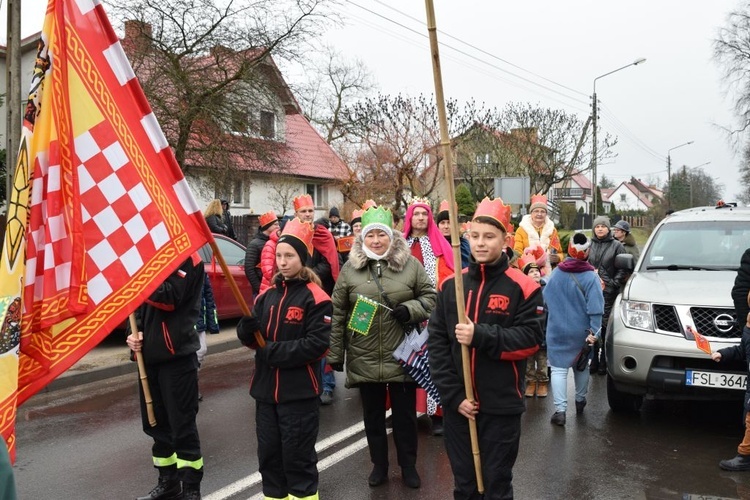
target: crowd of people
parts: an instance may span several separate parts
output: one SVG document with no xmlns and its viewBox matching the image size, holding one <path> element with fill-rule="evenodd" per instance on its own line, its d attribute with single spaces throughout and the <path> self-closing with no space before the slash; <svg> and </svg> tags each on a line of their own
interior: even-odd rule
<svg viewBox="0 0 750 500">
<path fill-rule="evenodd" d="M 454 263 L 449 203 L 444 200 L 435 215 L 428 200 L 416 199 L 407 207 L 401 230 L 398 215 L 370 200 L 352 212 L 348 223 L 334 206 L 325 218 L 314 220 L 315 207 L 310 194 L 294 198 L 294 217 L 280 219 L 273 210 L 260 215 L 257 232 L 248 243 L 244 269 L 252 288 L 254 309 L 236 325 L 240 341 L 256 352 L 250 395 L 255 401 L 259 467 L 265 499 L 318 499 L 317 442 L 321 405 L 334 404 L 335 372 L 345 372 L 345 387 L 358 389 L 372 469 L 366 481 L 374 489 L 390 479 L 386 413 L 390 408 L 397 460 L 405 487 L 419 488 L 417 423 L 419 414 L 428 416 L 434 436 L 442 436 L 454 477 L 454 499 L 513 498 L 512 470 L 517 456 L 526 397 L 547 397 L 550 380 L 555 409 L 550 422 L 562 426 L 566 424 L 567 378 L 573 369 L 576 414 L 583 413 L 590 373 L 599 373 L 607 364 L 600 346 L 607 312 L 625 278 L 614 266 L 614 257 L 623 252 L 637 252 L 628 224 L 621 221 L 611 228 L 607 217 L 597 217 L 591 239 L 577 232 L 564 253 L 544 196 L 533 196 L 530 211 L 513 231 L 510 207 L 500 199 L 484 199 L 460 232 L 460 274 Z M 205 332 L 215 333 L 215 310 L 201 261 L 194 256 L 167 280 L 138 311 L 137 329 L 126 340 L 135 356 L 144 356 L 158 424 L 150 426 L 142 394 L 143 430 L 154 439 L 153 462 L 159 473 L 158 485 L 140 500 L 167 498 L 199 498 L 203 464 L 195 419 L 199 398 L 197 373 L 205 346 Z M 416 374 L 397 355 L 406 337 L 425 334 L 424 373 Z M 204 213 L 208 226 L 217 233 L 235 237 L 225 200 L 213 200 Z M 470 438 L 470 426 L 477 426 L 485 492 L 479 493 Z M 472 379 L 464 381 L 464 348 L 470 349 Z M 457 296 L 456 276 L 461 276 L 463 298 Z M 459 318 L 456 302 L 465 304 L 465 317 Z M 466 397 L 466 383 L 471 383 L 472 398 Z"/>
</svg>

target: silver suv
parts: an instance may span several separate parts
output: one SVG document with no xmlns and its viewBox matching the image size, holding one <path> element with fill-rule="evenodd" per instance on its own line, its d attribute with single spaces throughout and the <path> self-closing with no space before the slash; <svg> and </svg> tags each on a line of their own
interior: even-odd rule
<svg viewBox="0 0 750 500">
<path fill-rule="evenodd" d="M 744 362 L 733 364 L 718 364 L 698 348 L 688 325 L 708 339 L 712 350 L 740 343 L 743 321 L 737 325 L 731 292 L 742 254 L 750 245 L 750 209 L 724 205 L 719 207 L 694 208 L 677 212 L 667 217 L 657 225 L 646 244 L 637 263 L 628 255 L 617 256 L 616 265 L 634 272 L 613 305 L 606 338 L 606 350 L 608 362 L 607 389 L 609 406 L 615 411 L 638 411 L 644 397 L 664 399 L 742 399 L 747 382 L 747 369 Z"/>
</svg>

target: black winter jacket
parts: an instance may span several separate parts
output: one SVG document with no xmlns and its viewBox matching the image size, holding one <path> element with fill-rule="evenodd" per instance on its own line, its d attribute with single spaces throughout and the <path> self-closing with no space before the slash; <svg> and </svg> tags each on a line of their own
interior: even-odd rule
<svg viewBox="0 0 750 500">
<path fill-rule="evenodd" d="M 206 219 L 207 224 L 212 233 L 218 234 L 227 235 L 228 229 L 224 223 L 221 216 L 217 215 L 209 215 Z"/>
<path fill-rule="evenodd" d="M 493 264 L 478 264 L 473 260 L 462 273 L 467 316 L 474 324 L 474 334 L 471 347 L 471 370 L 475 399 L 479 404 L 480 411 L 489 414 L 518 414 L 525 411 L 524 394 L 524 377 L 527 357 L 535 353 L 544 340 L 542 324 L 545 317 L 541 288 L 534 280 L 515 268 L 509 268 L 507 255 L 503 254 L 500 260 Z M 429 361 L 432 378 L 440 393 L 443 405 L 455 411 L 465 398 L 460 345 L 455 339 L 455 327 L 457 320 L 455 285 L 452 276 L 441 285 L 436 306 L 429 321 Z"/>
<path fill-rule="evenodd" d="M 265 245 L 269 240 L 269 236 L 262 231 L 258 231 L 255 237 L 249 243 L 246 249 L 246 253 L 244 263 L 244 267 L 245 273 L 252 287 L 253 293 L 257 295 L 260 291 L 262 279 L 262 272 L 260 266 L 261 253 Z"/>
<path fill-rule="evenodd" d="M 610 297 L 612 301 L 619 292 L 621 287 L 626 281 L 627 275 L 624 269 L 619 270 L 615 268 L 615 257 L 622 253 L 626 253 L 625 249 L 621 243 L 615 239 L 611 231 L 602 239 L 598 239 L 596 236 L 592 237 L 588 261 L 597 271 L 605 286 L 603 292 L 606 300 Z"/>
<path fill-rule="evenodd" d="M 278 274 L 273 286 L 258 297 L 253 309 L 253 315 L 260 320 L 261 332 L 267 343 L 265 347 L 256 351 L 254 372 L 250 384 L 250 394 L 254 399 L 268 403 L 282 403 L 316 397 L 322 393 L 320 361 L 328 351 L 331 327 L 332 306 L 330 298 L 317 284 L 299 279 L 285 280 Z M 245 336 L 237 332 L 243 344 L 257 349 L 253 335 Z"/>
<path fill-rule="evenodd" d="M 741 329 L 745 324 L 749 309 L 748 302 L 750 299 L 750 249 L 747 249 L 742 255 L 736 278 L 731 293 L 736 313 L 736 323 Z"/>
<path fill-rule="evenodd" d="M 721 362 L 724 363 L 735 361 L 745 361 L 750 363 L 750 329 L 745 324 L 743 330 L 740 344 L 720 349 L 718 351 L 722 356 Z M 744 401 L 744 407 L 746 411 L 750 411 L 750 384 L 747 385 Z"/>
<path fill-rule="evenodd" d="M 136 311 L 136 320 L 139 330 L 143 332 L 143 343 L 142 352 L 144 364 L 158 364 L 195 353 L 201 347 L 195 327 L 199 317 L 205 272 L 203 263 L 197 253 L 183 263 L 180 268 L 169 276 L 145 302 Z"/>
</svg>

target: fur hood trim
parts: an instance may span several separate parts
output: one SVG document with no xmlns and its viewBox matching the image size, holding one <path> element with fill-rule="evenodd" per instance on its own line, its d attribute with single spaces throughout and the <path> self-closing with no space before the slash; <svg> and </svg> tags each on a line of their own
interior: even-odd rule
<svg viewBox="0 0 750 500">
<path fill-rule="evenodd" d="M 408 261 L 411 256 L 411 252 L 405 240 L 399 231 L 393 230 L 393 240 L 392 244 L 383 260 L 392 271 L 399 273 L 403 271 Z M 354 268 L 358 270 L 363 269 L 367 264 L 369 259 L 364 252 L 363 247 L 363 242 L 361 238 L 357 238 L 354 243 L 349 255 L 348 263 Z"/>
</svg>

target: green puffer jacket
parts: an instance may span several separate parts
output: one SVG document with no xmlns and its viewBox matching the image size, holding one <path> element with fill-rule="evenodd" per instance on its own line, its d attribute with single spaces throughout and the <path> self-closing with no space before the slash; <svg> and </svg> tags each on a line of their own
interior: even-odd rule
<svg viewBox="0 0 750 500">
<path fill-rule="evenodd" d="M 362 295 L 383 304 L 387 304 L 369 270 L 373 270 L 390 302 L 395 305 L 402 304 L 409 309 L 411 323 L 418 323 L 428 319 L 436 303 L 436 292 L 422 265 L 411 253 L 402 235 L 394 230 L 393 242 L 385 258 L 380 261 L 368 259 L 363 250 L 361 238 L 357 239 L 339 276 L 332 294 L 333 312 L 330 351 L 327 358 L 329 364 L 346 363 L 346 387 L 352 387 L 362 383 L 412 382 L 392 354 L 404 338 L 404 327 L 383 307 L 378 307 L 372 325 L 367 335 L 351 332 L 347 327 L 350 315 L 358 296 Z"/>
</svg>

